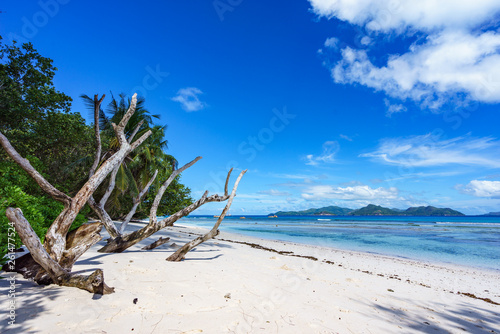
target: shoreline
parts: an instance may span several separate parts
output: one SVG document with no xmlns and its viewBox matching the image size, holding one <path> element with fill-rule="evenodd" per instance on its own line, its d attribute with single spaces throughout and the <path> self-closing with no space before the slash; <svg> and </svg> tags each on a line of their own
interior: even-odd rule
<svg viewBox="0 0 500 334">
<path fill-rule="evenodd" d="M 252 238 L 256 240 L 281 242 L 299 246 L 307 246 L 318 247 L 340 251 L 353 252 L 351 253 L 371 254 L 377 256 L 400 259 L 405 260 L 425 263 L 427 264 L 448 267 L 468 268 L 474 270 L 489 271 L 493 273 L 500 274 L 500 268 L 493 268 L 491 264 L 487 264 L 483 263 L 474 265 L 470 263 L 470 260 L 461 261 L 445 260 L 438 259 L 435 253 L 433 258 L 422 256 L 418 256 L 395 254 L 395 250 L 367 251 L 369 250 L 348 248 L 350 247 L 343 248 L 342 246 L 334 245 L 324 242 L 320 239 L 314 240 L 318 243 L 314 243 L 306 241 L 296 241 L 275 239 L 271 237 L 268 238 L 264 236 L 249 235 L 232 231 L 228 232 L 223 232 L 236 237 L 238 236 Z M 186 222 L 181 220 L 176 226 L 183 226 L 191 228 L 197 228 L 200 226 L 193 226 Z M 199 227 L 203 229 L 207 227 Z"/>
<path fill-rule="evenodd" d="M 107 235 L 103 230 L 103 240 L 93 247 L 75 264 L 74 271 L 86 273 L 99 268 L 103 269 L 106 282 L 117 290 L 113 295 L 93 296 L 87 292 L 73 288 L 53 286 L 41 287 L 17 275 L 16 326 L 10 328 L 4 320 L 0 325 L 0 333 L 66 333 L 70 332 L 145 333 L 350 333 L 450 332 L 500 333 L 500 273 L 453 265 L 442 265 L 380 255 L 276 241 L 223 232 L 214 239 L 200 245 L 186 256 L 186 260 L 176 263 L 164 261 L 178 246 L 204 232 L 204 228 L 188 226 L 181 224 L 164 230 L 120 254 L 102 254 L 95 251 L 105 243 Z M 171 237 L 171 241 L 151 251 L 143 251 L 139 249 L 160 237 Z M 8 291 L 7 280 L 0 280 L 0 294 L 5 295 Z M 6 297 L 0 304 L 2 311 L 7 310 Z M 142 226 L 137 223 L 130 223 L 131 230 Z"/>
</svg>

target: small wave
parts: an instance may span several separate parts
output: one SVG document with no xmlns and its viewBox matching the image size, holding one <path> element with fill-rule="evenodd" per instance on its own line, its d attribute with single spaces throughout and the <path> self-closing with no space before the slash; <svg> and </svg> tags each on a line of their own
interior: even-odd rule
<svg viewBox="0 0 500 334">
<path fill-rule="evenodd" d="M 319 221 L 331 221 L 331 219 L 316 219 Z"/>
</svg>

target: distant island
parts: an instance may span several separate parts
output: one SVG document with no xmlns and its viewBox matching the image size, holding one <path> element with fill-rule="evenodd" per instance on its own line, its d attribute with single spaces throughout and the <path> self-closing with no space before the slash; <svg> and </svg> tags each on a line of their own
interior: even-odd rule
<svg viewBox="0 0 500 334">
<path fill-rule="evenodd" d="M 383 207 L 372 204 L 370 204 L 365 207 L 358 209 L 352 209 L 335 206 L 329 206 L 316 209 L 312 208 L 307 210 L 299 211 L 281 211 L 269 214 L 272 216 L 303 216 L 308 215 L 331 216 L 341 215 L 362 216 L 465 216 L 463 213 L 449 208 L 438 208 L 431 206 L 427 206 L 411 207 L 405 210 L 393 209 Z"/>
<path fill-rule="evenodd" d="M 499 217 L 500 216 L 500 212 L 492 212 L 488 213 L 481 216 L 495 217 Z"/>
</svg>

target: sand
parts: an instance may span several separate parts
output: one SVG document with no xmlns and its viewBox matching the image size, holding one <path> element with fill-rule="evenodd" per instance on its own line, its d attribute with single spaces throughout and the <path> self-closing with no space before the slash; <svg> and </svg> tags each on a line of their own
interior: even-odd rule
<svg viewBox="0 0 500 334">
<path fill-rule="evenodd" d="M 204 230 L 179 226 L 166 229 L 121 254 L 97 254 L 97 249 L 105 243 L 104 239 L 85 254 L 74 266 L 74 271 L 89 273 L 98 268 L 103 269 L 107 284 L 115 288 L 115 294 L 98 296 L 75 288 L 53 286 L 41 287 L 16 275 L 16 324 L 8 325 L 9 300 L 9 280 L 0 280 L 1 333 L 270 333 L 500 333 L 500 306 L 492 303 L 500 303 L 500 272 L 445 264 L 427 263 L 385 256 L 252 238 L 223 232 L 214 240 L 204 243 L 188 254 L 185 261 L 175 263 L 164 261 L 175 249 L 172 244 L 181 245 Z M 170 242 L 152 251 L 140 251 L 141 247 L 154 241 L 161 236 L 172 238 Z M 139 228 L 140 224 L 130 224 L 130 229 Z M 11 272 L 0 275 L 11 277 Z"/>
</svg>

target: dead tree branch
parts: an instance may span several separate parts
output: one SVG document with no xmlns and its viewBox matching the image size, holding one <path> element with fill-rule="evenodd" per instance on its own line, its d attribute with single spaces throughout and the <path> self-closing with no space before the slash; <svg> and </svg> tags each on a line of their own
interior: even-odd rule
<svg viewBox="0 0 500 334">
<path fill-rule="evenodd" d="M 167 261 L 177 262 L 183 260 L 186 254 L 191 250 L 200 244 L 215 237 L 218 233 L 218 229 L 221 223 L 225 217 L 231 206 L 233 200 L 236 195 L 236 191 L 240 181 L 243 176 L 247 170 L 245 170 L 240 173 L 234 185 L 231 193 L 228 198 L 226 205 L 214 226 L 209 232 L 204 235 L 197 238 L 187 243 L 176 251 L 176 252 L 167 258 Z M 227 188 L 230 174 L 232 170 L 232 168 L 226 180 L 225 191 L 225 196 L 227 196 Z"/>
<path fill-rule="evenodd" d="M 107 253 L 119 253 L 130 247 L 168 226 L 171 226 L 179 219 L 186 216 L 206 203 L 215 202 L 222 202 L 228 200 L 230 196 L 225 189 L 225 194 L 222 196 L 217 194 L 209 196 L 207 190 L 200 199 L 188 206 L 182 209 L 168 217 L 160 221 L 157 221 L 156 213 L 159 204 L 164 193 L 168 186 L 179 173 L 188 168 L 198 161 L 202 157 L 198 157 L 184 166 L 173 172 L 170 176 L 160 188 L 154 202 L 150 212 L 149 222 L 145 227 L 130 233 L 111 240 L 102 248 L 97 251 Z M 228 174 L 228 179 L 232 170 Z"/>
<path fill-rule="evenodd" d="M 156 170 L 153 176 L 149 181 L 147 184 L 137 196 L 133 198 L 133 205 L 131 209 L 125 218 L 122 224 L 121 224 L 119 232 L 122 234 L 124 233 L 125 229 L 135 213 L 137 209 L 143 198 L 152 184 L 156 178 L 158 173 L 158 170 Z"/>
<path fill-rule="evenodd" d="M 24 170 L 29 174 L 42 189 L 45 192 L 53 198 L 53 199 L 62 203 L 66 206 L 69 206 L 72 201 L 70 197 L 57 189 L 53 186 L 37 171 L 33 167 L 28 160 L 20 156 L 19 154 L 10 143 L 8 139 L 0 132 L 0 143 L 10 157 Z"/>
<path fill-rule="evenodd" d="M 116 227 L 112 219 L 105 209 L 105 205 L 113 191 L 116 183 L 116 176 L 122 163 L 128 154 L 122 157 L 122 159 L 111 172 L 107 189 L 105 193 L 99 202 L 96 202 L 92 195 L 89 197 L 88 202 L 89 205 L 99 217 L 104 226 L 112 238 L 120 237 L 121 233 Z M 100 130 L 98 121 L 99 117 L 100 104 L 103 100 L 97 100 L 97 94 L 94 97 L 94 119 L 95 117 L 94 133 L 98 147 L 97 146 L 98 155 L 96 152 L 94 163 L 90 171 L 90 177 L 94 176 L 95 170 L 100 161 L 101 149 Z M 125 137 L 124 130 L 126 124 L 122 126 L 123 118 L 119 126 L 112 124 L 119 139 L 121 145 L 122 143 L 122 137 Z M 128 146 L 130 144 L 144 122 L 142 119 L 135 128 L 133 132 L 125 142 Z M 133 97 L 129 110 L 135 110 L 136 102 Z M 134 149 L 130 149 L 131 152 Z"/>
<path fill-rule="evenodd" d="M 164 244 L 170 240 L 170 238 L 169 237 L 165 238 L 161 237 L 156 241 L 154 242 L 149 245 L 145 246 L 140 249 L 145 250 L 151 250 L 160 246 Z"/>
</svg>

